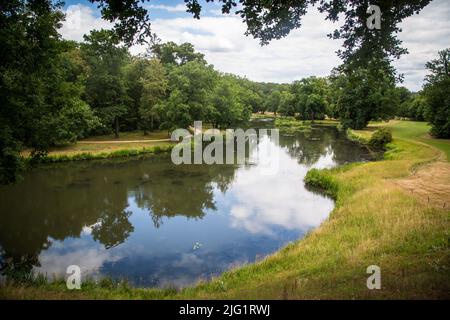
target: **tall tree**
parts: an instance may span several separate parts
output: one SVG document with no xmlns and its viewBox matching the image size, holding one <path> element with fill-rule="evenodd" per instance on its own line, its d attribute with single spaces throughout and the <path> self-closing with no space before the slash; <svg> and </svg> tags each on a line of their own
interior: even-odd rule
<svg viewBox="0 0 450 320">
<path fill-rule="evenodd" d="M 110 131 L 112 125 L 117 139 L 119 137 L 120 119 L 127 111 L 127 101 L 126 88 L 124 78 L 124 67 L 128 57 L 128 52 L 126 48 L 119 45 L 119 41 L 115 38 L 113 33 L 108 30 L 93 30 L 90 34 L 84 36 L 84 42 L 81 46 L 83 56 L 87 62 L 89 67 L 89 74 L 86 83 L 86 100 L 101 120 L 106 132 Z"/>
<path fill-rule="evenodd" d="M 273 90 L 269 95 L 266 101 L 265 102 L 265 109 L 270 112 L 274 112 L 275 116 L 276 116 L 278 108 L 279 108 L 281 100 L 281 95 L 280 91 L 276 90 Z"/>
<path fill-rule="evenodd" d="M 295 114 L 294 99 L 294 95 L 288 91 L 282 91 L 280 94 L 280 98 L 279 105 L 277 110 L 280 115 L 285 116 L 294 116 Z"/>
<path fill-rule="evenodd" d="M 428 103 L 427 117 L 432 126 L 431 134 L 439 138 L 450 138 L 450 48 L 438 52 L 438 58 L 427 62 L 426 67 L 430 72 L 425 79 L 426 82 L 423 91 Z"/>
<path fill-rule="evenodd" d="M 77 52 L 73 45 L 66 42 L 61 42 L 58 32 L 63 16 L 60 3 L 53 4 L 51 0 L 33 1 L 2 1 L 0 5 L 0 168 L 0 183 L 12 182 L 17 179 L 19 170 L 24 166 L 19 152 L 26 148 L 31 149 L 34 159 L 45 153 L 52 145 L 70 142 L 86 133 L 95 122 L 89 107 L 79 99 L 83 89 L 78 78 Z"/>
<path fill-rule="evenodd" d="M 230 77 L 221 77 L 217 84 L 211 97 L 212 119 L 214 126 L 225 128 L 233 127 L 248 120 L 251 114 L 251 105 L 246 104 L 240 91 L 246 91 L 240 89 L 234 78 Z"/>
<path fill-rule="evenodd" d="M 168 80 L 163 66 L 158 59 L 150 59 L 147 63 L 144 73 L 140 81 L 143 89 L 139 110 L 140 119 L 145 135 L 149 130 L 151 131 L 156 128 L 156 122 L 160 122 L 161 118 L 158 110 L 157 105 L 162 102 L 168 88 Z"/>
<path fill-rule="evenodd" d="M 336 108 L 343 128 L 361 129 L 365 127 L 370 120 L 388 120 L 394 115 L 397 105 L 395 90 L 395 80 L 391 72 L 387 71 L 390 67 L 386 60 L 384 65 L 378 61 L 374 60 L 369 63 L 367 67 L 358 67 L 347 73 L 343 73 L 339 82 L 340 88 Z"/>
<path fill-rule="evenodd" d="M 294 102 L 296 111 L 299 113 L 302 119 L 307 120 L 323 119 L 327 108 L 327 102 L 326 100 L 328 88 L 327 80 L 323 78 L 313 77 L 309 77 L 293 83 L 291 90 L 294 96 Z"/>
<path fill-rule="evenodd" d="M 210 104 L 210 97 L 215 87 L 218 75 L 212 66 L 207 66 L 202 63 L 195 61 L 190 61 L 183 65 L 172 69 L 169 75 L 169 95 L 167 99 L 158 105 L 157 112 L 163 116 L 163 126 L 168 129 L 172 129 L 176 127 L 186 128 L 197 120 L 211 120 L 212 108 Z"/>
</svg>

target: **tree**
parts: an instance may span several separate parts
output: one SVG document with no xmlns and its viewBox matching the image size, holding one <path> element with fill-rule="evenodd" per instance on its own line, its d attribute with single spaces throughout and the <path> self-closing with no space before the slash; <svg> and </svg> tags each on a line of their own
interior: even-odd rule
<svg viewBox="0 0 450 320">
<path fill-rule="evenodd" d="M 395 93 L 395 80 L 390 71 L 387 71 L 390 67 L 388 62 L 373 61 L 366 67 L 360 67 L 351 70 L 347 69 L 343 73 L 339 83 L 340 87 L 337 108 L 341 124 L 344 128 L 361 129 L 365 127 L 370 120 L 387 120 L 391 118 L 395 112 L 398 103 Z"/>
<path fill-rule="evenodd" d="M 93 109 L 96 115 L 100 118 L 104 128 L 109 132 L 112 124 L 113 125 L 116 138 L 119 138 L 120 118 L 127 113 L 127 98 L 124 77 L 124 67 L 128 57 L 127 49 L 119 44 L 118 40 L 114 36 L 112 32 L 108 30 L 93 30 L 90 34 L 83 37 L 85 41 L 81 46 L 84 59 L 88 62 L 89 72 L 86 82 L 86 100 Z"/>
<path fill-rule="evenodd" d="M 167 99 L 159 104 L 156 110 L 162 117 L 163 121 L 163 125 L 166 129 L 181 128 L 185 128 L 192 124 L 193 121 L 200 120 L 205 121 L 211 119 L 212 109 L 210 103 L 210 97 L 215 87 L 218 75 L 212 66 L 207 66 L 196 61 L 191 61 L 172 69 L 169 75 L 169 95 Z"/>
<path fill-rule="evenodd" d="M 195 51 L 193 45 L 189 43 L 185 43 L 178 45 L 173 42 L 169 42 L 165 43 L 161 43 L 155 44 L 150 48 L 150 52 L 165 65 L 174 66 L 184 65 L 188 62 L 195 61 L 201 64 L 206 65 L 206 61 L 203 54 Z"/>
<path fill-rule="evenodd" d="M 294 96 L 295 109 L 300 115 L 301 119 L 308 120 L 323 119 L 328 105 L 326 98 L 328 94 L 328 84 L 325 78 L 309 77 L 293 83 L 291 90 Z"/>
<path fill-rule="evenodd" d="M 450 48 L 438 52 L 438 58 L 430 61 L 426 63 L 426 68 L 429 70 L 430 74 L 426 76 L 423 92 L 428 104 L 428 109 L 426 113 L 426 117 L 432 125 L 431 132 L 432 135 L 438 138 L 450 138 L 450 57 Z"/>
<path fill-rule="evenodd" d="M 32 157 L 36 159 L 47 152 L 51 146 L 74 141 L 77 137 L 84 136 L 95 124 L 95 118 L 89 108 L 79 97 L 84 91 L 81 74 L 83 69 L 76 46 L 72 42 L 61 41 L 58 33 L 63 15 L 60 2 L 53 5 L 52 1 L 13 1 L 2 1 L 0 13 L 0 142 L 0 183 L 14 182 L 18 177 L 19 172 L 24 166 L 19 152 L 26 148 L 31 150 Z"/>
<path fill-rule="evenodd" d="M 412 93 L 405 87 L 396 87 L 395 89 L 395 93 L 397 97 L 398 101 L 398 107 L 395 113 L 396 116 L 409 118 L 410 116 L 409 111 L 409 107 L 413 97 Z"/>
<path fill-rule="evenodd" d="M 429 106 L 428 105 L 427 99 L 421 94 L 417 94 L 409 100 L 406 104 L 408 108 L 407 113 L 407 117 L 413 120 L 420 121 L 422 121 L 426 120 Z"/>
<path fill-rule="evenodd" d="M 288 91 L 282 91 L 280 94 L 280 100 L 279 105 L 277 110 L 280 115 L 285 116 L 294 116 L 295 112 L 294 103 L 294 95 Z"/>
<path fill-rule="evenodd" d="M 142 97 L 143 93 L 143 78 L 147 70 L 148 63 L 148 59 L 137 56 L 138 57 L 132 57 L 129 63 L 125 65 L 124 70 L 124 75 L 127 98 L 126 102 L 127 106 L 127 112 L 124 118 L 124 122 L 127 128 L 132 129 L 140 129 L 142 123 L 141 116 L 139 110 L 141 106 Z"/>
<path fill-rule="evenodd" d="M 266 108 L 265 108 L 267 111 L 274 112 L 275 116 L 276 116 L 277 111 L 281 101 L 281 95 L 280 91 L 276 90 L 272 91 L 274 92 L 271 92 L 267 99 L 265 103 Z"/>
<path fill-rule="evenodd" d="M 229 77 L 221 77 L 216 86 L 212 95 L 211 101 L 212 113 L 212 121 L 214 126 L 229 128 L 249 120 L 251 113 L 251 105 L 245 104 L 245 100 L 240 93 L 240 89 L 234 78 Z"/>
<path fill-rule="evenodd" d="M 306 103 L 305 114 L 310 115 L 307 117 L 313 121 L 316 119 L 324 119 L 324 114 L 326 110 L 326 104 L 325 99 L 321 95 L 314 93 L 307 97 Z"/>
<path fill-rule="evenodd" d="M 166 93 L 168 86 L 168 82 L 164 68 L 158 59 L 150 59 L 147 63 L 144 74 L 140 81 L 143 89 L 140 102 L 139 113 L 143 129 L 144 129 L 144 134 L 155 129 L 155 122 L 156 120 L 160 121 L 160 117 L 156 106 L 161 103 Z"/>
</svg>

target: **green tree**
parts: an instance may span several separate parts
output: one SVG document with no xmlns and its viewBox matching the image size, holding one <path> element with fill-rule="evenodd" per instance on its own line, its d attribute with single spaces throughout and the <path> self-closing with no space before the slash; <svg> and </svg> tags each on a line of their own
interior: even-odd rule
<svg viewBox="0 0 450 320">
<path fill-rule="evenodd" d="M 281 99 L 281 95 L 280 91 L 276 90 L 274 90 L 274 91 L 270 93 L 265 103 L 265 108 L 267 111 L 274 112 L 275 116 L 277 113 L 277 111 L 280 105 Z"/>
<path fill-rule="evenodd" d="M 429 106 L 427 100 L 422 94 L 418 94 L 414 96 L 407 102 L 408 111 L 407 109 L 407 117 L 413 120 L 419 121 L 423 121 L 426 120 L 427 115 Z"/>
<path fill-rule="evenodd" d="M 359 67 L 355 69 L 349 69 L 345 70 L 340 80 L 340 86 L 337 109 L 339 115 L 340 121 L 344 128 L 361 129 L 367 126 L 369 120 L 389 120 L 394 114 L 398 104 L 397 97 L 395 93 L 395 80 L 390 71 L 388 62 L 373 61 L 366 67 Z"/>
<path fill-rule="evenodd" d="M 169 42 L 165 43 L 161 43 L 155 44 L 150 48 L 150 52 L 165 65 L 176 66 L 183 65 L 188 62 L 195 61 L 202 64 L 206 65 L 206 61 L 203 54 L 195 51 L 193 45 L 189 43 L 185 43 L 178 45 L 173 42 Z"/>
<path fill-rule="evenodd" d="M 143 91 L 143 82 L 142 80 L 146 72 L 148 64 L 148 60 L 144 58 L 138 56 L 136 57 L 132 57 L 129 63 L 125 65 L 124 70 L 124 76 L 126 89 L 126 93 L 128 97 L 126 101 L 127 105 L 127 112 L 124 118 L 124 122 L 128 128 L 133 129 L 137 129 L 139 130 L 142 123 L 140 114 L 139 110 L 141 106 L 141 102 Z"/>
<path fill-rule="evenodd" d="M 163 101 L 168 87 L 168 80 L 163 66 L 159 60 L 155 59 L 151 59 L 147 63 L 144 74 L 140 81 L 143 89 L 140 104 L 139 113 L 145 135 L 150 129 L 150 131 L 154 130 L 156 126 L 155 122 L 161 120 L 158 111 L 157 105 Z"/>
<path fill-rule="evenodd" d="M 428 109 L 426 113 L 426 117 L 432 126 L 431 131 L 432 135 L 439 138 L 450 138 L 450 48 L 438 52 L 438 58 L 427 62 L 426 67 L 429 70 L 430 74 L 426 76 L 423 92 L 428 102 Z"/>
<path fill-rule="evenodd" d="M 127 112 L 127 98 L 124 76 L 124 67 L 128 59 L 128 52 L 126 48 L 120 45 L 112 32 L 107 30 L 93 30 L 90 34 L 84 36 L 84 42 L 81 46 L 83 56 L 89 67 L 89 72 L 86 81 L 86 85 L 85 96 L 88 103 L 100 119 L 106 132 L 110 132 L 112 125 L 117 139 L 119 136 L 120 120 Z"/>
<path fill-rule="evenodd" d="M 294 101 L 294 95 L 288 91 L 282 91 L 280 94 L 280 100 L 279 105 L 277 110 L 280 115 L 285 116 L 294 116 L 295 114 Z"/>
<path fill-rule="evenodd" d="M 246 99 L 239 91 L 248 91 L 244 89 L 240 89 L 235 79 L 228 77 L 221 77 L 218 82 L 215 88 L 210 101 L 212 110 L 212 121 L 214 126 L 227 128 L 236 126 L 241 123 L 248 121 L 250 117 L 252 108 L 250 104 L 245 104 Z"/>
<path fill-rule="evenodd" d="M 308 120 L 323 119 L 328 105 L 326 98 L 328 94 L 328 84 L 326 78 L 310 77 L 293 83 L 291 90 L 294 96 L 295 109 L 300 115 L 301 119 Z"/>
<path fill-rule="evenodd" d="M 199 120 L 206 121 L 211 119 L 213 110 L 210 104 L 210 98 L 215 87 L 218 75 L 212 66 L 207 66 L 196 61 L 190 61 L 183 65 L 172 69 L 169 75 L 169 95 L 167 99 L 161 102 L 155 110 L 162 117 L 163 125 L 166 129 L 180 128 L 185 128 L 192 125 L 193 121 Z"/>
<path fill-rule="evenodd" d="M 81 74 L 83 69 L 76 46 L 72 42 L 61 41 L 58 33 L 63 15 L 61 11 L 61 4 L 50 1 L 13 1 L 2 1 L 0 13 L 0 131 L 0 183 L 14 182 L 24 165 L 19 152 L 26 148 L 31 149 L 33 158 L 37 158 L 46 153 L 51 146 L 70 142 L 87 133 L 95 124 L 95 118 L 87 105 L 79 97 L 84 91 Z"/>
</svg>

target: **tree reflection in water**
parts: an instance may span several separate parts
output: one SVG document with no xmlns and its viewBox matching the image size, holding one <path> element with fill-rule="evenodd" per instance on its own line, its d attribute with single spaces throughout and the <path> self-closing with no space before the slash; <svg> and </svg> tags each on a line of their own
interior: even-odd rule
<svg viewBox="0 0 450 320">
<path fill-rule="evenodd" d="M 3 274 L 23 277 L 40 265 L 40 255 L 48 250 L 54 242 L 80 238 L 88 226 L 92 238 L 108 250 L 124 243 L 136 230 L 130 219 L 135 209 L 130 207 L 130 201 L 149 215 L 155 228 L 147 230 L 154 233 L 166 219 L 177 217 L 202 220 L 208 212 L 217 211 L 217 195 L 222 194 L 229 202 L 242 200 L 228 191 L 235 184 L 237 190 L 247 187 L 246 181 L 236 184 L 237 172 L 246 173 L 250 167 L 230 165 L 172 165 L 167 155 L 155 158 L 101 162 L 97 161 L 57 165 L 37 169 L 27 174 L 23 182 L 9 186 L 0 186 L 0 266 Z M 332 166 L 370 157 L 365 150 L 343 138 L 333 127 L 289 136 L 280 136 L 280 150 L 305 168 L 317 164 L 320 159 L 326 157 Z M 234 248 L 228 243 L 223 243 L 227 251 L 219 257 L 210 251 L 202 258 L 218 270 L 226 263 L 236 263 L 236 259 L 242 259 L 259 245 L 272 248 L 274 244 L 269 238 L 259 239 L 249 234 L 241 248 Z M 258 192 L 262 188 L 270 188 L 255 176 L 248 173 L 239 175 L 240 179 L 245 179 L 255 184 L 247 186 L 254 190 L 250 193 L 242 192 L 258 202 L 258 197 L 265 197 L 259 202 L 267 207 L 277 208 L 278 199 L 270 196 L 271 192 Z M 185 253 L 175 258 L 174 253 L 168 253 L 160 259 L 160 265 L 169 270 L 191 263 L 190 268 L 200 261 L 199 254 Z M 244 212 L 230 208 L 231 224 L 239 222 L 233 214 Z M 263 218 L 262 223 L 273 223 L 276 219 L 269 217 L 267 209 Z M 284 182 L 274 180 L 272 186 L 282 186 Z M 287 226 L 290 222 L 284 222 L 277 227 Z M 135 274 L 143 267 L 135 267 Z M 211 234 L 220 233 L 216 230 L 210 230 Z M 308 192 L 302 187 L 298 192 Z M 278 208 L 287 208 L 281 204 Z M 144 268 L 141 272 L 149 272 Z"/>
</svg>

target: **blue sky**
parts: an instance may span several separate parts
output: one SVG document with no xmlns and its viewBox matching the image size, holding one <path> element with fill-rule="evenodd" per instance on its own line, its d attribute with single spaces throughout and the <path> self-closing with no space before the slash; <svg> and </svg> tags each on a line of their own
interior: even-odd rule
<svg viewBox="0 0 450 320">
<path fill-rule="evenodd" d="M 340 25 L 328 21 L 314 8 L 305 15 L 301 29 L 294 30 L 284 39 L 272 41 L 269 45 L 261 47 L 258 41 L 244 35 L 246 29 L 240 18 L 233 15 L 222 15 L 218 4 L 201 2 L 203 7 L 201 20 L 193 19 L 192 15 L 185 12 L 184 1 L 168 0 L 170 1 L 152 0 L 145 3 L 149 11 L 153 30 L 162 41 L 191 42 L 197 50 L 205 54 L 207 60 L 219 70 L 240 75 L 256 81 L 279 82 L 289 82 L 309 76 L 327 76 L 331 69 L 341 63 L 334 52 L 341 47 L 341 42 L 328 39 L 326 35 Z M 450 46 L 450 0 L 435 0 L 419 14 L 408 18 L 401 25 L 403 31 L 399 36 L 410 53 L 394 63 L 395 67 L 406 76 L 404 85 L 411 90 L 420 90 L 425 72 L 424 64 L 436 56 L 438 51 Z M 64 6 L 67 16 L 67 20 L 60 32 L 64 38 L 81 41 L 83 35 L 92 29 L 111 28 L 111 24 L 101 19 L 99 10 L 87 0 L 68 0 Z M 130 49 L 135 54 L 145 51 L 145 47 L 135 46 Z"/>
</svg>

